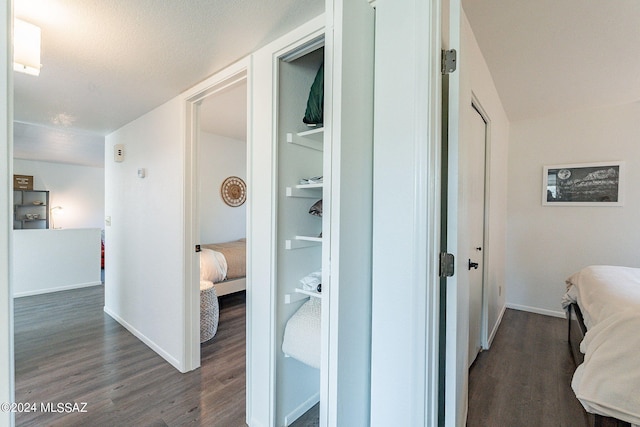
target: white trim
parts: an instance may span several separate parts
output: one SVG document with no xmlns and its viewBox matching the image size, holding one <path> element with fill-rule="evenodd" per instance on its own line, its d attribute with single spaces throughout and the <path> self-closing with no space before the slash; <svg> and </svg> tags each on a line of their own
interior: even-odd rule
<svg viewBox="0 0 640 427">
<path fill-rule="evenodd" d="M 485 349 L 489 349 L 493 341 L 501 323 L 502 319 L 507 307 L 504 305 L 501 310 L 498 317 L 495 325 L 489 336 L 488 340 L 487 341 L 487 345 Z"/>
<path fill-rule="evenodd" d="M 480 341 L 482 349 L 488 349 L 489 343 L 489 330 L 488 319 L 489 303 L 488 292 L 490 256 L 491 251 L 489 223 L 490 223 L 490 203 L 491 199 L 490 194 L 490 181 L 491 127 L 491 120 L 475 93 L 472 90 L 471 97 L 471 108 L 475 109 L 485 123 L 484 150 L 484 160 L 483 164 L 484 180 L 484 193 L 483 206 L 484 210 L 483 227 L 482 259 L 483 267 L 482 290 L 481 303 L 481 320 Z"/>
<path fill-rule="evenodd" d="M 374 173 L 373 264 L 371 392 L 371 423 L 373 427 L 391 425 L 438 425 L 438 390 L 439 296 L 438 255 L 440 249 L 441 93 L 440 52 L 441 48 L 441 0 L 428 2 L 402 1 L 378 2 L 376 13 Z M 387 296 L 391 282 L 399 295 L 408 295 L 409 301 Z M 406 236 L 398 245 L 398 235 Z M 397 226 L 393 230 L 388 226 L 391 222 Z M 395 368 L 387 369 L 391 361 Z"/>
<path fill-rule="evenodd" d="M 195 245 L 200 243 L 199 229 L 198 174 L 198 148 L 199 126 L 197 110 L 202 100 L 230 87 L 248 81 L 249 63 L 249 58 L 244 58 L 212 76 L 190 89 L 181 95 L 183 104 L 184 166 L 184 239 L 183 328 L 185 340 L 183 344 L 183 358 L 186 372 L 200 367 L 200 321 L 199 266 L 198 255 L 195 251 Z"/>
<path fill-rule="evenodd" d="M 318 392 L 312 396 L 306 401 L 304 402 L 284 417 L 284 425 L 285 427 L 289 426 L 304 414 L 316 404 L 320 401 L 320 393 Z"/>
<path fill-rule="evenodd" d="M 566 313 L 563 311 L 556 311 L 523 305 L 517 304 L 507 303 L 506 308 L 529 312 L 543 315 L 562 318 L 566 318 Z"/>
<path fill-rule="evenodd" d="M 175 359 L 160 346 L 155 343 L 154 341 L 147 337 L 122 318 L 105 306 L 103 309 L 105 313 L 121 325 L 149 347 L 182 373 L 187 372 L 181 365 L 179 360 Z"/>
<path fill-rule="evenodd" d="M 12 259 L 13 233 L 9 232 L 12 227 L 13 190 L 11 192 L 13 168 L 13 73 L 12 68 L 13 46 L 12 41 L 13 1 L 9 0 L 0 7 L 0 43 L 4 48 L 0 58 L 0 124 L 0 162 L 6 172 L 0 176 L 0 247 L 0 344 L 0 402 L 15 402 L 15 389 L 13 303 L 11 296 L 13 291 L 12 278 L 13 272 Z M 15 413 L 8 411 L 0 411 L 0 425 L 14 426 L 15 421 Z"/>
<path fill-rule="evenodd" d="M 29 296 L 51 293 L 62 291 L 70 290 L 101 285 L 104 284 L 100 281 L 89 282 L 68 285 L 52 288 L 40 289 L 31 291 L 19 292 L 14 294 L 14 298 L 19 298 Z"/>
<path fill-rule="evenodd" d="M 278 58 L 321 37 L 324 32 L 324 15 L 320 15 L 307 23 L 251 54 L 251 70 L 248 81 L 249 113 L 249 130 L 247 142 L 248 159 L 247 174 L 248 195 L 247 202 L 248 219 L 247 224 L 247 280 L 250 285 L 247 290 L 247 424 L 251 426 L 275 427 L 276 371 L 276 286 L 276 223 L 275 200 L 277 193 L 276 170 L 277 128 L 273 126 L 277 119 L 276 96 L 278 88 L 277 74 Z"/>
</svg>

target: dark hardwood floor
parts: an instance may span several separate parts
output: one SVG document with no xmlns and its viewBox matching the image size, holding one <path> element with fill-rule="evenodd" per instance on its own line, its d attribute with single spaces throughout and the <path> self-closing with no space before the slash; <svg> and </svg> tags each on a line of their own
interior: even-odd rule
<svg viewBox="0 0 640 427">
<path fill-rule="evenodd" d="M 245 425 L 245 292 L 220 297 L 220 321 L 216 336 L 201 346 L 201 369 L 185 374 L 179 372 L 103 312 L 104 299 L 102 286 L 15 299 L 15 344 L 16 402 L 37 404 L 37 412 L 16 414 L 16 426 L 169 426 L 198 425 L 232 427 Z M 86 413 L 43 413 L 39 403 L 86 403 Z"/>
<path fill-rule="evenodd" d="M 584 410 L 572 391 L 570 384 L 575 367 L 567 339 L 567 320 L 507 309 L 501 324 L 490 349 L 480 353 L 470 370 L 469 387 L 469 406 L 467 426 L 499 426 L 538 427 L 551 426 L 584 427 L 593 425 L 593 420 Z"/>
</svg>

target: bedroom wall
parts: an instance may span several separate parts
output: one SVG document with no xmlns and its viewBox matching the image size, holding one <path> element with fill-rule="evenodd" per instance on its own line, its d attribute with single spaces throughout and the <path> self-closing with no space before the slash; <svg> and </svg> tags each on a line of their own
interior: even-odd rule
<svg viewBox="0 0 640 427">
<path fill-rule="evenodd" d="M 225 179 L 230 176 L 238 176 L 246 182 L 247 147 L 246 142 L 201 131 L 199 143 L 198 169 L 199 183 L 198 201 L 200 210 L 200 242 L 207 243 L 224 242 L 246 237 L 246 203 L 238 207 L 231 207 L 224 203 L 220 194 L 220 186 Z"/>
<path fill-rule="evenodd" d="M 570 112 L 511 123 L 510 141 L 507 261 L 507 306 L 545 314 L 564 316 L 559 302 L 565 290 L 564 280 L 571 274 L 585 266 L 593 264 L 608 264 L 640 267 L 637 248 L 640 235 L 637 216 L 640 210 L 640 159 L 638 148 L 640 141 L 640 102 L 627 105 L 611 106 L 591 110 Z M 624 207 L 542 207 L 542 165 L 604 161 L 621 160 L 626 161 Z"/>
<path fill-rule="evenodd" d="M 465 123 L 469 121 L 470 107 L 473 95 L 489 119 L 486 156 L 487 172 L 486 180 L 487 208 L 485 242 L 485 293 L 484 298 L 487 304 L 487 336 L 490 341 L 495 334 L 505 307 L 505 268 L 506 246 L 507 185 L 510 124 L 487 65 L 466 16 L 463 15 L 462 34 L 463 38 L 462 53 L 460 68 L 461 74 L 461 121 Z M 467 257 L 458 256 L 458 264 L 457 269 L 459 282 L 467 280 Z M 462 184 L 459 190 L 459 212 L 465 212 L 466 190 Z M 463 125 L 460 150 L 461 156 L 459 164 L 463 166 L 465 161 L 465 130 Z M 459 232 L 458 249 L 470 246 L 465 240 L 466 234 L 461 227 Z M 465 168 L 461 167 L 459 171 L 461 177 L 464 176 Z M 463 226 L 464 222 L 461 218 L 459 225 Z"/>
<path fill-rule="evenodd" d="M 177 97 L 128 124 L 106 137 L 105 158 L 113 159 L 114 144 L 124 144 L 125 159 L 121 164 L 107 159 L 105 166 L 105 213 L 111 223 L 105 227 L 107 253 L 105 261 L 105 311 L 113 317 L 173 365 L 179 369 L 184 358 L 183 272 L 184 268 L 184 162 L 183 105 L 181 99 Z M 138 178 L 138 168 L 146 168 L 146 178 Z"/>
<path fill-rule="evenodd" d="M 60 214 L 56 214 L 55 221 L 55 228 L 104 228 L 104 168 L 91 167 L 20 159 L 14 159 L 14 173 L 34 176 L 34 189 L 50 191 L 50 206 L 62 206 L 65 210 Z"/>
</svg>

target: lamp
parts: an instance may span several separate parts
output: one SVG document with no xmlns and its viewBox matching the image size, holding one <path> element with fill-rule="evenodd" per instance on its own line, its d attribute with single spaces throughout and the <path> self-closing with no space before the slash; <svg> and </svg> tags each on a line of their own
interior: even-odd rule
<svg viewBox="0 0 640 427">
<path fill-rule="evenodd" d="M 18 19 L 14 19 L 14 70 L 20 72 L 35 76 L 39 75 L 41 66 L 40 61 L 41 33 L 40 27 Z"/>
<path fill-rule="evenodd" d="M 64 209 L 60 206 L 55 206 L 50 209 L 51 217 L 51 228 L 54 229 L 55 229 L 55 216 L 59 214 L 63 213 Z"/>
</svg>

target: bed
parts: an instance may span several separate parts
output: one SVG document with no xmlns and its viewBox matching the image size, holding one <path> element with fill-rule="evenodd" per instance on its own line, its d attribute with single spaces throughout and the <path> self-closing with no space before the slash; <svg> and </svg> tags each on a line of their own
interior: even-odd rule
<svg viewBox="0 0 640 427">
<path fill-rule="evenodd" d="M 242 238 L 231 242 L 204 244 L 201 245 L 200 259 L 200 280 L 210 281 L 214 283 L 215 291 L 217 296 L 221 296 L 244 290 L 246 289 L 246 239 Z"/>
<path fill-rule="evenodd" d="M 572 380 L 572 387 L 578 399 L 587 411 L 595 415 L 595 426 L 619 426 L 640 425 L 640 269 L 636 268 L 609 266 L 589 266 L 573 274 L 566 280 L 567 290 L 562 302 L 567 314 L 569 326 L 569 341 L 577 367 Z"/>
</svg>

